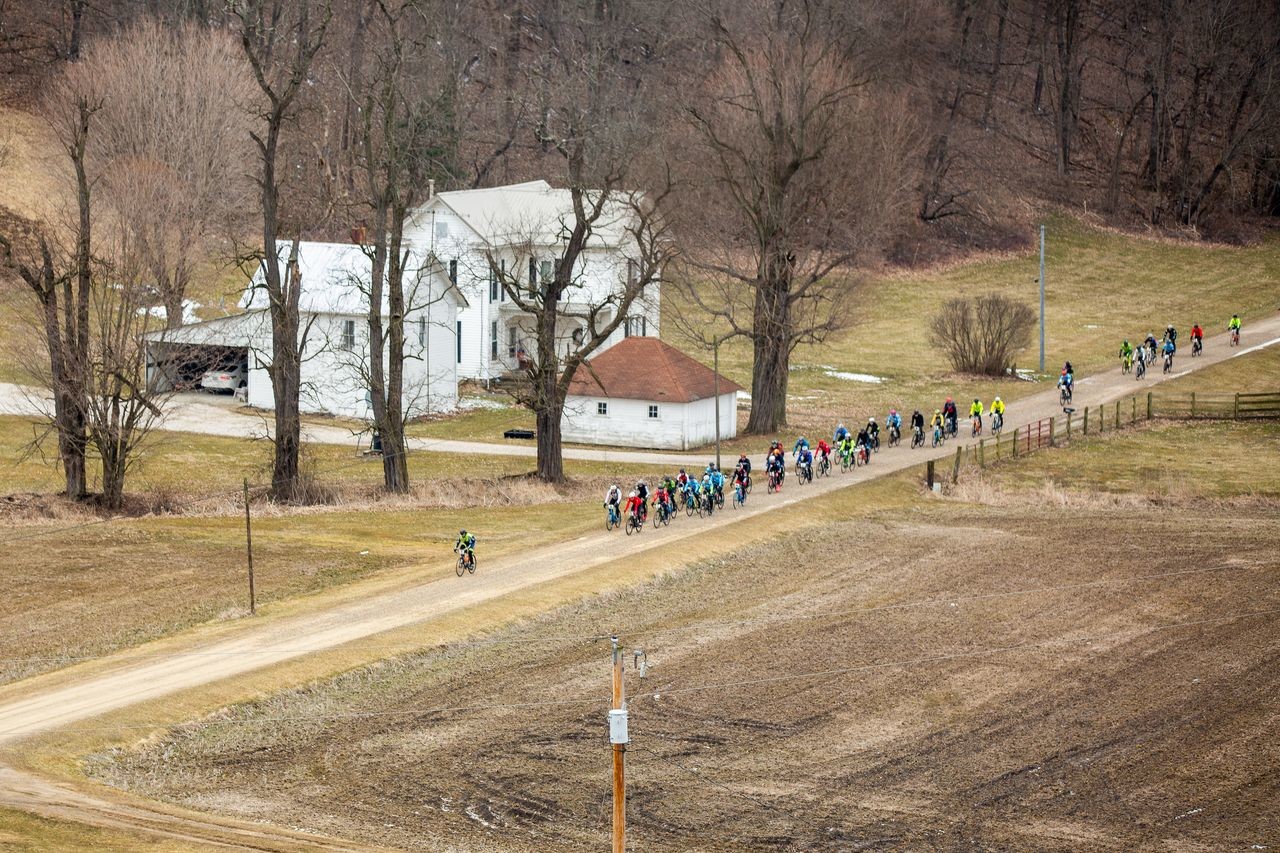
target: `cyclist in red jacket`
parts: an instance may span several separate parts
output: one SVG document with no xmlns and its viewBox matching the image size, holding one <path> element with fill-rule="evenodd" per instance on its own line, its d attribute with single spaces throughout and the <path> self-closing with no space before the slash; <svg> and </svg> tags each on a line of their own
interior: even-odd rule
<svg viewBox="0 0 1280 853">
<path fill-rule="evenodd" d="M 639 520 L 643 519 L 644 500 L 634 490 L 630 492 L 626 505 L 626 512 Z"/>
</svg>

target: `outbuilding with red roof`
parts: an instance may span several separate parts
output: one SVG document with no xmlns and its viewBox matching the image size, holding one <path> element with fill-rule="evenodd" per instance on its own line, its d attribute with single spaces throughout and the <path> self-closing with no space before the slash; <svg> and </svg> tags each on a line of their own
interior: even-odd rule
<svg viewBox="0 0 1280 853">
<path fill-rule="evenodd" d="M 656 337 L 632 336 L 625 339 L 579 366 L 569 387 L 562 423 L 562 438 L 567 442 L 614 446 L 687 450 L 713 443 L 716 438 L 716 412 L 719 407 L 720 439 L 734 438 L 737 426 L 737 396 L 743 388 Z"/>
</svg>

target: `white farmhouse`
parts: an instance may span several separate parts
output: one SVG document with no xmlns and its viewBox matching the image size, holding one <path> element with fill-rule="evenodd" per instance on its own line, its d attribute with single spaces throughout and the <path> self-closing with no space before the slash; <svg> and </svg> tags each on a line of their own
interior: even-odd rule
<svg viewBox="0 0 1280 853">
<path fill-rule="evenodd" d="M 298 272 L 301 284 L 299 304 L 302 349 L 300 407 L 303 412 L 332 414 L 365 419 L 372 417 L 368 385 L 368 312 L 371 263 L 364 246 L 304 241 L 299 244 Z M 176 380 L 189 381 L 208 365 L 243 364 L 246 383 L 242 391 L 249 406 L 270 410 L 275 406 L 268 369 L 273 353 L 271 325 L 263 270 L 259 270 L 240 300 L 243 313 L 147 334 L 151 374 L 161 386 Z M 410 253 L 405 275 L 405 348 L 403 405 L 407 417 L 451 411 L 457 407 L 457 316 L 468 303 L 435 257 L 417 251 Z M 284 267 L 292 245 L 282 240 L 277 247 Z M 391 318 L 384 298 L 384 324 Z"/>
<path fill-rule="evenodd" d="M 437 193 L 411 214 L 404 236 L 422 251 L 437 256 L 469 301 L 456 320 L 458 373 L 461 378 L 492 380 L 517 370 L 523 352 L 533 352 L 531 320 L 509 300 L 488 262 L 494 256 L 501 269 L 532 285 L 552 275 L 574 218 L 569 189 L 554 189 L 542 180 L 502 187 Z M 594 229 L 574 275 L 576 290 L 564 304 L 563 339 L 557 343 L 568 352 L 575 348 L 584 333 L 583 322 L 569 316 L 623 288 L 636 273 L 636 246 L 628 227 L 630 212 L 621 202 L 608 210 Z M 660 291 L 656 282 L 632 306 L 630 314 L 604 344 L 602 350 L 629 336 L 658 336 Z"/>
<path fill-rule="evenodd" d="M 718 405 L 721 439 L 736 437 L 737 397 L 742 388 L 657 338 L 631 337 L 586 362 L 575 374 L 568 391 L 562 422 L 562 437 L 565 442 L 634 447 L 688 450 L 715 442 L 716 436 L 716 410 Z"/>
</svg>

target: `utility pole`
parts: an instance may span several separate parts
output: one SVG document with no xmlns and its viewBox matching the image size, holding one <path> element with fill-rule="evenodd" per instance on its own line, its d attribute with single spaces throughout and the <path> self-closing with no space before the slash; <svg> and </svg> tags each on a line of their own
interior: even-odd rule
<svg viewBox="0 0 1280 853">
<path fill-rule="evenodd" d="M 247 477 L 243 479 L 246 532 L 246 537 L 248 572 L 249 598 L 251 615 L 256 615 L 256 602 L 252 548 L 249 491 Z"/>
<path fill-rule="evenodd" d="M 716 469 L 721 470 L 721 434 L 720 411 L 720 391 L 718 365 L 718 349 L 722 339 L 717 337 L 713 341 L 713 363 L 715 407 Z"/>
<path fill-rule="evenodd" d="M 612 647 L 612 708 L 609 713 L 609 726 L 613 757 L 613 798 L 612 853 L 625 853 L 625 747 L 628 741 L 627 722 L 623 683 L 623 656 L 617 635 L 611 637 Z"/>
<path fill-rule="evenodd" d="M 1039 228 L 1039 247 L 1040 251 L 1039 258 L 1040 263 L 1039 280 L 1040 315 L 1039 354 L 1039 371 L 1042 375 L 1045 371 L 1045 252 L 1046 226 L 1041 224 Z"/>
</svg>

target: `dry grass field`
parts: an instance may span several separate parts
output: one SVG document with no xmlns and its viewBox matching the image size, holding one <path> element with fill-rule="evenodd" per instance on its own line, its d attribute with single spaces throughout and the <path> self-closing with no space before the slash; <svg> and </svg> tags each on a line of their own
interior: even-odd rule
<svg viewBox="0 0 1280 853">
<path fill-rule="evenodd" d="M 87 765 L 94 775 L 131 790 L 207 810 L 413 849 L 494 850 L 600 849 L 605 843 L 610 796 L 604 714 L 609 682 L 609 644 L 593 638 L 618 629 L 627 648 L 644 647 L 650 667 L 642 680 L 631 668 L 630 820 L 633 845 L 644 850 L 835 849 L 1246 849 L 1280 843 L 1274 698 L 1280 690 L 1280 586 L 1280 431 L 1276 426 L 1197 423 L 1123 432 L 989 468 L 943 499 L 917 493 L 889 509 L 879 502 L 883 487 L 857 486 L 838 506 L 859 508 L 812 519 L 768 544 L 740 548 L 632 589 L 600 595 L 487 639 L 383 662 L 312 686 L 222 710 L 165 737 L 96 756 Z M 1158 467 L 1162 478 L 1133 474 Z"/>
</svg>

